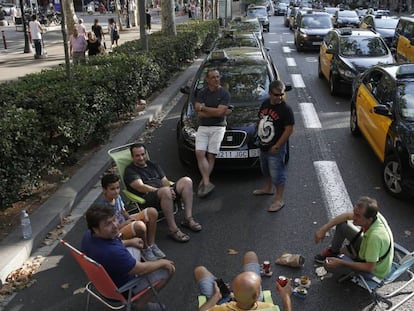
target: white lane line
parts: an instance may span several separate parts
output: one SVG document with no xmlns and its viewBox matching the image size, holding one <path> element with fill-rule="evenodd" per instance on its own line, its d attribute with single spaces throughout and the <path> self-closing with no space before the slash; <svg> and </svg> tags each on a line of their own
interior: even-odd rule
<svg viewBox="0 0 414 311">
<path fill-rule="evenodd" d="M 277 44 L 280 42 L 278 41 L 268 41 L 268 43 L 273 44 Z"/>
<path fill-rule="evenodd" d="M 288 57 L 287 59 L 286 57 L 287 66 L 292 67 L 296 67 L 296 63 L 294 58 L 292 58 Z"/>
<path fill-rule="evenodd" d="M 338 168 L 336 162 L 332 161 L 315 161 L 314 165 L 319 183 L 320 188 L 326 205 L 329 219 L 333 218 L 345 212 L 348 212 L 352 210 L 352 204 Z"/>
<path fill-rule="evenodd" d="M 290 47 L 286 46 L 283 46 L 282 49 L 284 53 L 290 53 L 291 51 Z"/>
<path fill-rule="evenodd" d="M 307 57 L 305 58 L 306 62 L 313 63 L 318 61 L 316 57 Z"/>
<path fill-rule="evenodd" d="M 299 74 L 293 74 L 291 75 L 292 79 L 292 80 L 294 87 L 299 88 L 305 88 L 305 85 L 301 75 Z"/>
<path fill-rule="evenodd" d="M 301 114 L 306 128 L 322 128 L 318 115 L 312 103 L 300 103 L 299 105 L 301 110 Z"/>
<path fill-rule="evenodd" d="M 293 41 L 286 41 L 287 44 L 293 44 L 295 42 Z"/>
</svg>

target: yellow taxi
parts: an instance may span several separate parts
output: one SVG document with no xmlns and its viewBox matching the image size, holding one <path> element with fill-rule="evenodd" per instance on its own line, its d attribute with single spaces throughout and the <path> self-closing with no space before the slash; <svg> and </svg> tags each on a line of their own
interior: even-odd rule
<svg viewBox="0 0 414 311">
<path fill-rule="evenodd" d="M 358 75 L 373 66 L 379 63 L 387 64 L 395 62 L 391 52 L 380 35 L 368 29 L 346 28 L 341 28 L 329 31 L 321 44 L 318 61 L 318 76 L 329 81 L 330 94 L 335 95 L 341 93 L 350 91 L 352 83 Z"/>
<path fill-rule="evenodd" d="M 350 130 L 355 137 L 362 133 L 377 156 L 383 164 L 382 176 L 385 188 L 388 192 L 397 197 L 414 194 L 414 64 L 392 64 L 390 65 L 377 65 L 368 70 L 357 78 L 353 86 L 353 92 L 351 103 Z"/>
<path fill-rule="evenodd" d="M 401 17 L 396 27 L 394 37 L 393 44 L 393 48 L 395 51 L 395 57 L 397 62 L 402 63 L 414 62 L 414 17 Z"/>
</svg>

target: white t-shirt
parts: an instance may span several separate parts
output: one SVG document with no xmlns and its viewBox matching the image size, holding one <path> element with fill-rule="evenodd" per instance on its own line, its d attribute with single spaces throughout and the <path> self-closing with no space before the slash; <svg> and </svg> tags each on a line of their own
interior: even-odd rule
<svg viewBox="0 0 414 311">
<path fill-rule="evenodd" d="M 39 39 L 39 41 L 42 37 L 41 36 L 41 23 L 40 25 L 39 21 L 35 20 L 36 21 L 31 21 L 29 22 L 29 26 L 31 34 L 32 39 Z"/>
</svg>

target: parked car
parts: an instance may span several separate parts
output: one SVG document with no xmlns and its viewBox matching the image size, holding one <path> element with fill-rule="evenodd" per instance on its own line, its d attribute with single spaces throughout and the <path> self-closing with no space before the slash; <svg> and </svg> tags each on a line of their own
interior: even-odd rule
<svg viewBox="0 0 414 311">
<path fill-rule="evenodd" d="M 281 2 L 280 2 L 276 5 L 275 10 L 275 15 L 277 15 L 281 16 L 285 14 L 289 6 L 288 4 Z"/>
<path fill-rule="evenodd" d="M 299 12 L 297 19 L 297 25 L 294 31 L 294 42 L 298 53 L 304 49 L 319 49 L 325 36 L 333 27 L 331 19 L 329 14 L 325 12 L 315 11 L 311 10 L 304 12 Z"/>
<path fill-rule="evenodd" d="M 260 6 L 250 5 L 247 10 L 246 16 L 252 18 L 252 17 L 256 17 L 258 19 L 262 26 L 264 31 L 265 31 L 269 32 L 270 28 L 270 25 L 268 17 L 267 10 L 265 6 Z"/>
<path fill-rule="evenodd" d="M 390 49 L 392 46 L 392 42 L 394 38 L 395 30 L 398 23 L 399 19 L 398 17 L 383 16 L 373 15 L 366 15 L 362 20 L 360 26 L 362 28 L 367 28 L 379 33 L 384 40 Z"/>
<path fill-rule="evenodd" d="M 352 10 L 340 10 L 336 11 L 333 19 L 333 23 L 334 27 L 338 28 L 343 27 L 359 27 L 360 21 L 360 20 L 356 12 Z"/>
<path fill-rule="evenodd" d="M 394 51 L 396 61 L 400 63 L 414 62 L 414 31 L 413 33 L 414 25 L 414 17 L 401 17 L 396 27 L 396 28 L 392 45 L 393 53 Z"/>
<path fill-rule="evenodd" d="M 261 24 L 257 18 L 241 17 L 240 16 L 232 19 L 230 23 L 229 22 L 229 27 L 230 31 L 242 32 L 246 33 L 246 32 L 250 33 L 253 32 L 257 37 L 262 44 L 264 44 L 263 29 L 262 25 Z"/>
<path fill-rule="evenodd" d="M 387 64 L 395 62 L 390 50 L 380 35 L 373 32 L 367 29 L 341 28 L 329 31 L 322 43 L 320 50 L 318 61 L 318 76 L 329 81 L 330 93 L 335 95 L 342 91 L 350 91 L 353 82 L 359 74 L 371 67 L 379 63 Z"/>
<path fill-rule="evenodd" d="M 4 16 L 9 16 L 11 15 L 10 10 L 13 6 L 17 13 L 17 8 L 15 4 L 11 3 L 0 3 L 1 11 L 2 11 Z"/>
<path fill-rule="evenodd" d="M 221 76 L 221 85 L 232 94 L 230 104 L 234 106 L 232 114 L 228 116 L 226 132 L 215 164 L 230 167 L 240 165 L 250 167 L 258 165 L 259 149 L 257 142 L 257 115 L 260 105 L 268 96 L 268 88 L 271 81 L 279 79 L 279 75 L 271 59 L 265 55 L 262 48 L 246 47 L 236 47 L 220 50 L 212 51 L 196 73 L 191 86 L 186 86 L 181 89 L 183 93 L 189 95 L 182 109 L 180 119 L 177 125 L 177 139 L 179 156 L 181 161 L 187 164 L 195 164 L 195 135 L 198 125 L 198 118 L 194 108 L 194 102 L 198 92 L 205 87 L 205 79 L 208 69 L 216 68 Z"/>
<path fill-rule="evenodd" d="M 412 196 L 414 192 L 414 64 L 393 64 L 391 65 L 376 65 L 358 77 L 354 84 L 351 105 L 350 127 L 352 134 L 356 136 L 362 133 L 377 156 L 383 164 L 382 177 L 385 188 L 392 195 L 400 197 L 408 194 Z"/>
</svg>

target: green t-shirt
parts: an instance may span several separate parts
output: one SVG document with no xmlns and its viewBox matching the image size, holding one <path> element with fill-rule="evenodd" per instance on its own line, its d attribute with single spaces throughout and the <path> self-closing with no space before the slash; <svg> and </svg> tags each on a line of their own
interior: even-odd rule
<svg viewBox="0 0 414 311">
<path fill-rule="evenodd" d="M 361 259 L 367 262 L 375 262 L 376 264 L 373 274 L 382 280 L 390 271 L 394 254 L 394 245 L 392 233 L 385 218 L 378 212 L 377 218 L 365 233 L 364 233 L 358 256 Z M 385 255 L 390 246 L 391 242 L 391 247 L 389 253 L 383 260 L 379 261 L 380 257 Z"/>
</svg>

